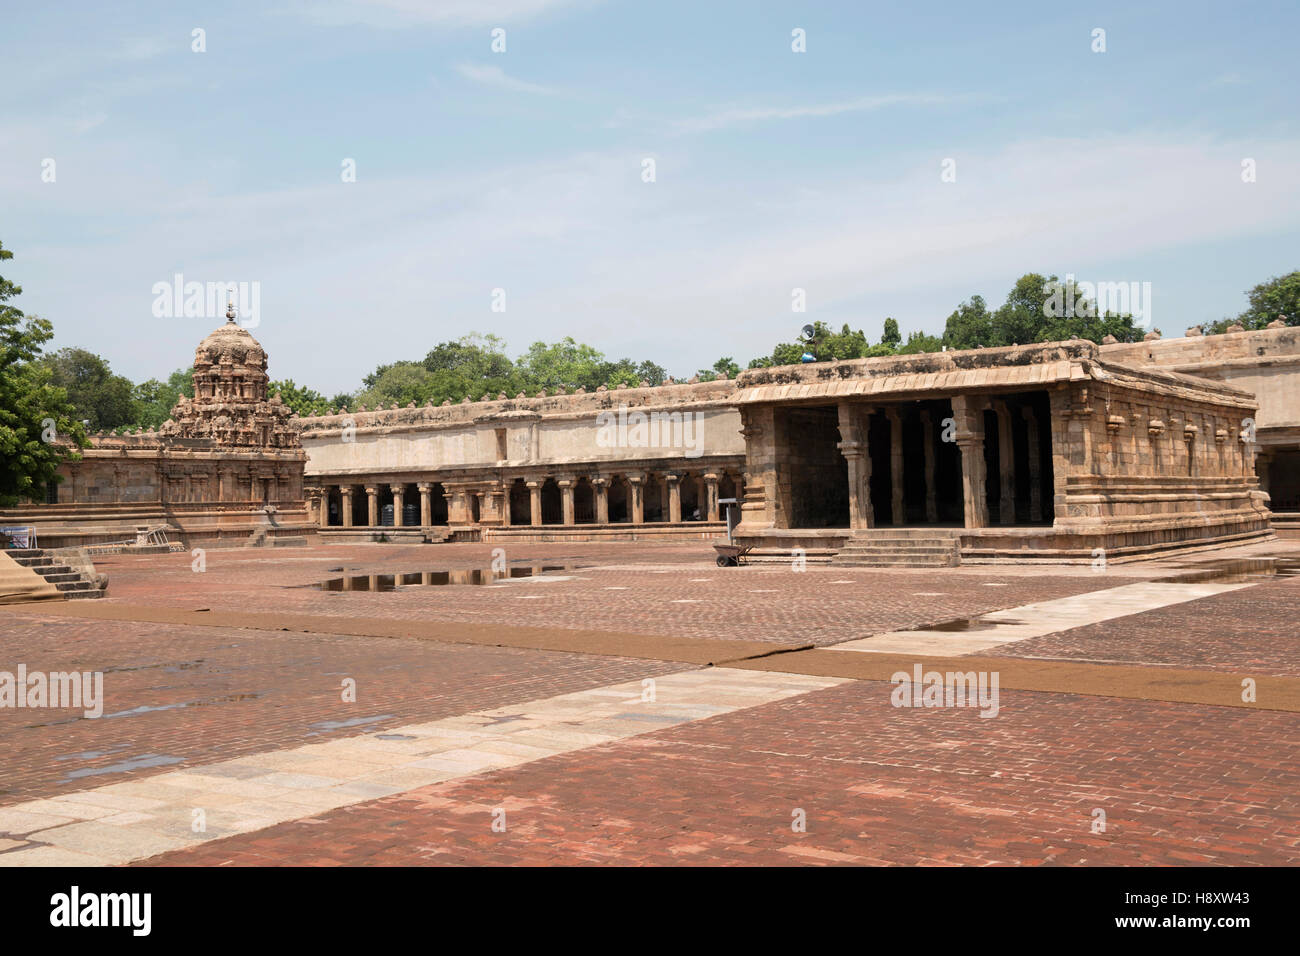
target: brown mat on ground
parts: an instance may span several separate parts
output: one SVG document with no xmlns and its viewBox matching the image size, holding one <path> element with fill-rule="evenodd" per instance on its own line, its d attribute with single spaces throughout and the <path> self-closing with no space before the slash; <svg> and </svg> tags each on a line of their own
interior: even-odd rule
<svg viewBox="0 0 1300 956">
<path fill-rule="evenodd" d="M 920 662 L 924 671 L 998 671 L 1000 688 L 1021 690 L 1300 712 L 1300 679 L 1173 668 L 1025 660 L 1005 657 L 940 657 L 815 649 L 810 645 L 678 637 L 618 632 L 385 619 L 193 610 L 120 604 L 58 602 L 30 606 L 22 610 L 68 617 L 195 626 L 215 626 L 342 635 L 411 638 L 435 641 L 712 665 L 850 679 L 888 681 L 896 671 L 911 671 Z M 1241 680 L 1248 675 L 1256 681 L 1256 703 L 1243 703 Z"/>
<path fill-rule="evenodd" d="M 62 601 L 63 597 L 56 587 L 31 569 L 18 564 L 12 557 L 0 550 L 0 604 L 10 604 L 40 601 Z"/>
<path fill-rule="evenodd" d="M 607 631 L 525 627 L 468 623 L 223 611 L 204 611 L 138 605 L 72 602 L 23 609 L 80 618 L 196 626 L 214 626 L 357 636 L 412 638 L 454 643 L 510 647 L 689 663 L 700 665 L 718 664 L 791 650 L 811 648 L 811 644 L 781 644 L 766 642 L 692 638 Z"/>
<path fill-rule="evenodd" d="M 998 672 L 1000 689 L 1009 689 L 1212 705 L 1293 712 L 1300 712 L 1300 679 L 1173 668 L 1026 660 L 1000 657 L 927 657 L 912 655 L 815 649 L 789 653 L 770 658 L 732 662 L 730 667 L 862 680 L 889 681 L 894 672 L 905 671 L 912 677 L 915 665 L 921 663 L 924 672 Z M 1244 677 L 1255 679 L 1255 704 L 1242 701 Z"/>
</svg>

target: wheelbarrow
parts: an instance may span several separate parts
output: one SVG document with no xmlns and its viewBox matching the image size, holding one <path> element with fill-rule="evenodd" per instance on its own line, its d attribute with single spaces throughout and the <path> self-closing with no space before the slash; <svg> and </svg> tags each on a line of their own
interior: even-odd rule
<svg viewBox="0 0 1300 956">
<path fill-rule="evenodd" d="M 754 545 L 716 544 L 712 545 L 717 554 L 716 563 L 718 567 L 734 567 L 744 563 L 744 558 L 752 549 Z"/>
</svg>

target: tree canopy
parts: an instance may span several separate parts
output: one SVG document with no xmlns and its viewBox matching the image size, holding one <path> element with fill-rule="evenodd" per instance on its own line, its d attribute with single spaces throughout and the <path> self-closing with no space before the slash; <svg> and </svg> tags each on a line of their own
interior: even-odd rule
<svg viewBox="0 0 1300 956">
<path fill-rule="evenodd" d="M 22 292 L 22 288 L 0 275 L 0 459 L 5 465 L 0 471 L 0 506 L 11 506 L 23 500 L 41 498 L 48 484 L 55 480 L 60 462 L 78 455 L 78 449 L 85 446 L 85 433 L 64 390 L 53 383 L 50 367 L 41 361 L 41 346 L 53 336 L 51 322 L 35 316 L 28 316 L 8 302 Z M 0 244 L 0 263 L 14 256 Z"/>
<path fill-rule="evenodd" d="M 1300 269 L 1290 273 L 1269 279 L 1257 285 L 1247 292 L 1249 306 L 1234 319 L 1226 318 L 1210 325 L 1207 330 L 1218 334 L 1236 322 L 1248 330 L 1260 329 L 1281 318 L 1289 326 L 1300 326 Z"/>
<path fill-rule="evenodd" d="M 1096 303 L 1082 292 L 1072 280 L 1061 281 L 1054 275 L 1046 278 L 1036 273 L 1029 273 L 1018 279 L 1001 307 L 994 311 L 989 310 L 983 297 L 975 295 L 960 304 L 948 318 L 941 342 L 949 348 L 962 349 L 1004 346 L 1066 340 L 1077 337 L 1100 343 L 1106 335 L 1114 335 L 1118 341 L 1137 341 L 1144 333 L 1134 325 L 1132 315 L 1119 315 L 1098 309 Z"/>
<path fill-rule="evenodd" d="M 270 382 L 270 390 L 301 416 L 325 413 L 332 409 L 453 402 L 503 394 L 510 397 L 556 391 L 666 382 L 668 370 L 651 360 L 610 359 L 597 348 L 568 336 L 554 342 L 536 341 L 513 360 L 504 340 L 495 335 L 476 332 L 435 345 L 422 359 L 403 359 L 381 365 L 363 378 L 357 391 L 329 397 L 289 379 Z M 897 319 L 885 317 L 879 342 L 873 344 L 863 329 L 843 324 L 838 331 L 822 320 L 812 322 L 812 335 L 775 344 L 770 353 L 748 361 L 748 369 L 800 363 L 805 353 L 824 361 L 1067 340 L 1076 337 L 1100 343 L 1108 334 L 1120 341 L 1138 341 L 1146 331 L 1131 316 L 1100 309 L 1094 297 L 1114 301 L 1114 296 L 1091 295 L 1072 279 L 1027 272 L 1016 281 L 1001 305 L 993 310 L 978 293 L 960 303 L 948 317 L 941 337 L 913 329 L 904 336 Z M 38 377 L 54 393 L 65 394 L 76 421 L 87 421 L 91 430 L 158 428 L 182 394 L 193 396 L 192 370 L 176 369 L 164 383 L 154 378 L 136 385 L 112 372 L 106 360 L 83 349 L 65 348 L 39 359 L 25 374 Z M 1300 270 L 1262 282 L 1247 293 L 1249 308 L 1206 329 L 1220 332 L 1235 321 L 1250 329 L 1261 328 L 1285 314 L 1288 325 L 1300 325 L 1300 274 Z M 743 366 L 730 355 L 695 373 L 703 381 L 739 375 Z M 26 354 L 39 355 L 39 345 L 49 338 L 49 323 L 32 318 L 26 327 Z M 6 306 L 11 328 L 23 314 Z M 4 299 L 19 293 L 18 287 L 5 283 Z"/>
</svg>

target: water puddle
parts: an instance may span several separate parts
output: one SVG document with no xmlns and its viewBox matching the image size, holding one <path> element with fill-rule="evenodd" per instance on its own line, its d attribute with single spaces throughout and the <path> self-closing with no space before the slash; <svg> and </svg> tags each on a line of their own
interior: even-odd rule
<svg viewBox="0 0 1300 956">
<path fill-rule="evenodd" d="M 1273 579 L 1300 576 L 1300 556 L 1287 555 L 1282 557 L 1253 557 L 1224 559 L 1173 566 L 1178 573 L 1154 579 L 1154 583 L 1257 583 Z"/>
<path fill-rule="evenodd" d="M 1023 621 L 1007 619 L 990 620 L 981 617 L 947 621 L 937 624 L 921 626 L 907 629 L 915 631 L 961 632 L 990 630 L 1000 626 L 1025 624 Z"/>
<path fill-rule="evenodd" d="M 69 780 L 92 776 L 117 773 L 123 773 L 137 770 L 176 764 L 182 762 L 182 758 L 173 756 L 149 754 L 144 754 L 137 757 L 129 758 L 121 762 L 98 768 L 86 768 L 68 772 L 63 779 Z"/>
<path fill-rule="evenodd" d="M 376 723 L 393 718 L 394 714 L 382 714 L 375 716 L 354 718 L 340 721 L 330 720 L 315 722 L 308 726 L 319 729 L 315 732 L 307 735 L 314 736 L 324 732 Z"/>
<path fill-rule="evenodd" d="M 331 578 L 310 587 L 321 590 L 336 592 L 390 592 L 404 587 L 421 586 L 489 586 L 516 579 L 538 578 L 549 573 L 578 570 L 585 566 L 557 565 L 513 566 L 502 570 L 484 569 L 451 570 L 385 574 L 357 574 Z"/>
</svg>

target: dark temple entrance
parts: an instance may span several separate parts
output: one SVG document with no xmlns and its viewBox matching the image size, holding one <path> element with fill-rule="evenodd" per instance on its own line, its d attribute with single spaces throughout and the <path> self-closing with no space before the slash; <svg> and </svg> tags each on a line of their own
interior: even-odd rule
<svg viewBox="0 0 1300 956">
<path fill-rule="evenodd" d="M 839 449 L 838 409 L 834 406 L 797 407 L 779 408 L 776 414 L 778 447 L 783 450 L 778 467 L 780 493 L 785 504 L 789 528 L 849 528 L 849 492 L 847 463 Z"/>
</svg>

